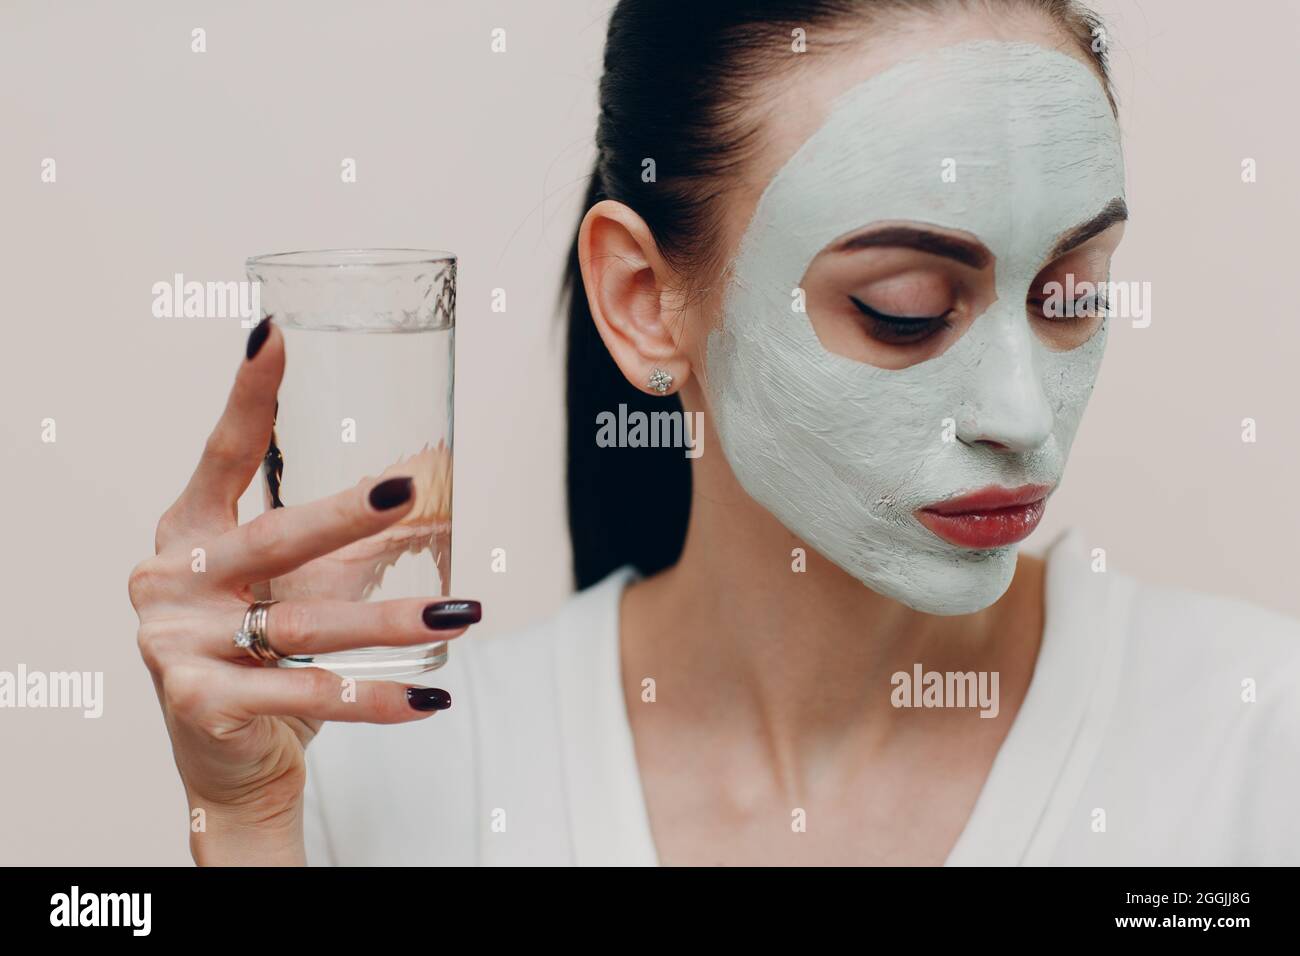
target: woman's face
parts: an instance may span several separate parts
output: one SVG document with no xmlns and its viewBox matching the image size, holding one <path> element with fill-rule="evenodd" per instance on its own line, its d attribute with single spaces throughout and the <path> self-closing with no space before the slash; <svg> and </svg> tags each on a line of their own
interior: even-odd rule
<svg viewBox="0 0 1300 956">
<path fill-rule="evenodd" d="M 1099 367 L 1107 329 L 1096 302 L 1078 302 L 1073 316 L 1055 314 L 1044 302 L 1047 283 L 1105 282 L 1124 216 L 1122 160 L 1115 118 L 1095 70 L 1047 39 L 987 37 L 908 50 L 906 38 L 895 45 L 892 64 L 852 81 L 822 101 L 817 127 L 786 152 L 740 232 L 734 260 L 723 275 L 720 319 L 703 344 L 703 385 L 727 461 L 742 487 L 794 533 L 872 589 L 927 613 L 962 614 L 990 605 L 1006 590 L 1015 568 L 1015 542 L 1033 531 L 1046 496 L 1056 485 Z M 962 504 L 955 499 L 992 489 L 993 497 Z M 766 119 L 768 128 L 781 125 L 779 108 Z"/>
</svg>

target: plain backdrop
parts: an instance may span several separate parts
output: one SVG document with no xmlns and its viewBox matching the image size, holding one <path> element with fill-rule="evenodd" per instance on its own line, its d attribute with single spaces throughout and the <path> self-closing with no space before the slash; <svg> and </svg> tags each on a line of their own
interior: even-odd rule
<svg viewBox="0 0 1300 956">
<path fill-rule="evenodd" d="M 562 475 L 562 347 L 554 301 L 593 157 L 594 106 L 609 0 L 523 2 L 61 3 L 5 0 L 0 10 L 0 260 L 5 316 L 0 402 L 4 505 L 0 669 L 103 671 L 106 712 L 96 721 L 69 710 L 0 710 L 0 863 L 188 864 L 186 809 L 150 680 L 138 657 L 126 575 L 151 550 L 155 520 L 184 484 L 223 402 L 246 337 L 237 320 L 153 318 L 151 286 L 179 272 L 202 281 L 240 279 L 245 256 L 269 251 L 366 245 L 447 248 L 459 254 L 454 593 L 484 601 L 482 633 L 510 629 L 555 610 L 570 589 Z M 1300 538 L 1295 240 L 1300 202 L 1293 92 L 1300 87 L 1300 6 L 1290 0 L 1254 0 L 1205 13 L 1180 0 L 1116 0 L 1098 5 L 1106 17 L 1125 134 L 1132 219 L 1113 278 L 1152 283 L 1152 325 L 1138 330 L 1119 320 L 1064 483 L 1031 546 L 1040 547 L 1066 525 L 1080 526 L 1113 567 L 1151 581 L 1223 593 L 1300 616 L 1296 545 Z M 490 571 L 492 548 L 507 550 L 507 573 Z M 356 159 L 357 183 L 340 182 L 342 159 Z M 506 28 L 507 52 L 490 52 L 494 27 Z M 207 53 L 190 52 L 194 28 L 206 30 Z M 507 312 L 490 311 L 494 288 L 507 290 Z M 1257 442 L 1242 442 L 1242 419 L 1257 421 Z M 56 159 L 57 182 L 40 181 L 45 158 Z M 1242 183 L 1245 158 L 1256 160 L 1258 182 Z M 56 420 L 56 442 L 40 440 L 45 418 Z"/>
</svg>

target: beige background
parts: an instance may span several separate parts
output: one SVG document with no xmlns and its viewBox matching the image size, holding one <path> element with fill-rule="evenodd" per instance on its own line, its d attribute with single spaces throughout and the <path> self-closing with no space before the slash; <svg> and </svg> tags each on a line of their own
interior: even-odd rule
<svg viewBox="0 0 1300 956">
<path fill-rule="evenodd" d="M 99 721 L 61 710 L 0 710 L 0 863 L 187 863 L 186 811 L 149 678 L 137 657 L 125 581 L 131 565 L 150 553 L 154 521 L 183 485 L 222 402 L 246 336 L 236 320 L 152 318 L 150 286 L 179 272 L 198 280 L 240 279 L 245 255 L 286 249 L 366 245 L 445 247 L 460 253 L 455 592 L 485 602 L 484 632 L 516 627 L 555 608 L 567 592 L 569 558 L 562 499 L 561 348 L 552 305 L 593 152 L 595 97 L 608 1 L 132 4 L 5 2 L 0 9 L 0 259 L 6 315 L 0 395 L 0 445 L 4 450 L 3 602 L 0 669 L 104 671 L 106 704 Z M 1196 17 L 1181 0 L 1101 3 L 1108 18 L 1128 156 L 1132 223 L 1114 277 L 1153 283 L 1153 325 L 1138 331 L 1119 323 L 1066 480 L 1034 542 L 1040 547 L 1065 524 L 1080 525 L 1115 567 L 1149 580 L 1226 593 L 1300 616 L 1295 550 L 1300 533 L 1295 241 L 1300 201 L 1293 95 L 1300 79 L 1300 6 L 1263 0 Z M 508 53 L 489 52 L 489 30 L 507 28 Z M 489 551 L 507 548 L 508 574 L 490 573 Z M 359 182 L 340 183 L 342 158 L 357 159 Z M 192 28 L 206 28 L 208 53 L 190 53 Z M 508 290 L 508 313 L 488 310 L 494 287 Z M 1241 419 L 1257 419 L 1259 442 L 1242 444 Z M 1242 158 L 1257 159 L 1259 182 L 1241 183 Z M 57 159 L 57 184 L 39 182 L 44 157 Z M 56 419 L 57 443 L 42 444 L 40 422 Z"/>
</svg>

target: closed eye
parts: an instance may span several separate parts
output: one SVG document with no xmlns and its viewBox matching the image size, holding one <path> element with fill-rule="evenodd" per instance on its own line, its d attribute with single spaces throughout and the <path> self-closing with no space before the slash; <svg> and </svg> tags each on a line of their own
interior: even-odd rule
<svg viewBox="0 0 1300 956">
<path fill-rule="evenodd" d="M 950 327 L 948 317 L 953 314 L 951 309 L 940 315 L 932 316 L 898 316 L 885 313 L 871 307 L 854 296 L 847 296 L 862 316 L 861 325 L 870 337 L 885 344 L 908 345 L 921 342 Z"/>
</svg>

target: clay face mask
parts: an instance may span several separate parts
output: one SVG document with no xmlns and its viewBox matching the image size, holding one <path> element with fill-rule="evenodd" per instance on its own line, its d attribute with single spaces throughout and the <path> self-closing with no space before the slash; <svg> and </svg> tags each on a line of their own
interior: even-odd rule
<svg viewBox="0 0 1300 956">
<path fill-rule="evenodd" d="M 1062 234 L 1091 219 L 1124 192 L 1118 128 L 1098 77 L 1082 62 L 1033 44 L 981 41 L 940 49 L 870 78 L 836 98 L 825 122 L 778 172 L 764 192 L 740 244 L 724 296 L 722 321 L 707 341 L 706 382 L 723 450 L 741 486 L 795 535 L 873 590 L 928 613 L 959 615 L 987 607 L 1005 592 L 1015 568 L 1015 545 L 980 549 L 948 544 L 919 521 L 915 511 L 984 488 L 1056 484 L 1097 373 L 1105 342 L 1105 325 L 1074 349 L 1053 352 L 1036 336 L 1025 307 L 1031 284 Z M 880 368 L 827 351 L 808 320 L 790 304 L 813 259 L 833 241 L 885 221 L 920 223 L 970 234 L 992 252 L 996 298 L 943 352 L 902 369 Z M 956 181 L 941 177 L 947 158 L 955 160 Z"/>
</svg>

